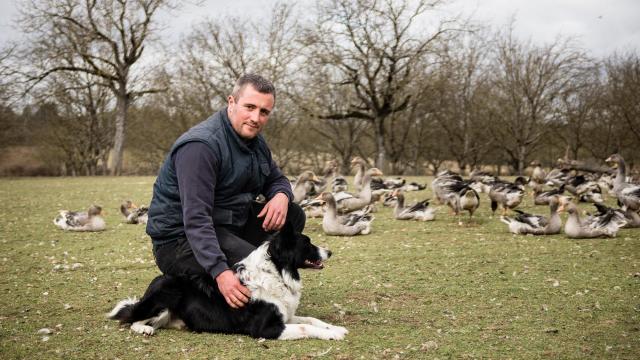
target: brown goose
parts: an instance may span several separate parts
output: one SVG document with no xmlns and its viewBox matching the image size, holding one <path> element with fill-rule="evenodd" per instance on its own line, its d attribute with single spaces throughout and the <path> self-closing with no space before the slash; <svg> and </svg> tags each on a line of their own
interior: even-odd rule
<svg viewBox="0 0 640 360">
<path fill-rule="evenodd" d="M 565 224 L 564 229 L 565 234 L 570 238 L 585 238 L 608 237 L 615 237 L 620 228 L 626 225 L 626 221 L 624 221 L 611 217 L 603 221 L 584 221 L 580 218 L 577 207 L 571 202 L 570 202 L 561 206 L 560 211 L 566 210 L 569 215 Z"/>
<path fill-rule="evenodd" d="M 549 199 L 550 215 L 548 218 L 542 216 L 529 214 L 518 210 L 514 210 L 519 214 L 514 217 L 501 216 L 501 221 L 508 225 L 509 231 L 515 234 L 547 235 L 560 233 L 562 226 L 562 222 L 558 211 L 560 204 L 559 196 L 554 196 Z"/>
<path fill-rule="evenodd" d="M 101 207 L 97 205 L 91 205 L 87 212 L 77 212 L 64 210 L 60 210 L 58 215 L 53 221 L 56 226 L 63 230 L 72 231 L 100 231 L 105 230 L 106 226 L 105 222 L 101 215 L 102 211 Z"/>
<path fill-rule="evenodd" d="M 630 183 L 626 182 L 626 166 L 624 160 L 620 154 L 613 154 L 605 161 L 608 163 L 612 163 L 617 169 L 617 173 L 613 183 L 613 191 L 620 202 L 627 209 L 634 211 L 640 210 L 640 185 Z"/>
<path fill-rule="evenodd" d="M 322 227 L 325 234 L 335 236 L 352 236 L 361 234 L 364 235 L 371 233 L 371 222 L 375 218 L 366 211 L 356 214 L 351 213 L 340 217 L 337 213 L 335 200 L 332 194 L 324 191 L 318 198 L 326 203 L 326 211 L 325 211 L 322 223 Z"/>
<path fill-rule="evenodd" d="M 400 191 L 394 191 L 393 196 L 396 200 L 394 211 L 394 217 L 399 220 L 406 220 L 429 221 L 434 220 L 437 208 L 429 207 L 429 199 L 421 201 L 411 206 L 404 207 L 404 194 Z"/>
<path fill-rule="evenodd" d="M 148 220 L 148 207 L 144 206 L 138 207 L 136 204 L 129 200 L 122 203 L 120 208 L 121 212 L 126 219 L 126 223 L 131 224 L 146 224 Z"/>
<path fill-rule="evenodd" d="M 313 172 L 308 170 L 300 174 L 294 185 L 292 190 L 294 196 L 293 203 L 299 204 L 306 198 L 309 191 L 310 182 L 319 181 L 319 180 Z"/>
<path fill-rule="evenodd" d="M 370 204 L 372 200 L 371 180 L 372 176 L 381 176 L 382 172 L 376 168 L 371 168 L 366 171 L 363 180 L 363 187 L 359 194 L 353 194 L 342 192 L 335 195 L 337 204 L 337 208 L 341 213 L 345 213 L 361 209 Z"/>
</svg>

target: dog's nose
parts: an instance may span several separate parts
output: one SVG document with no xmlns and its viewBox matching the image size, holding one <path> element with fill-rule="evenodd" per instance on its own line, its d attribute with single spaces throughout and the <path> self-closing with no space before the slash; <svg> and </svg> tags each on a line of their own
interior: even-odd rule
<svg viewBox="0 0 640 360">
<path fill-rule="evenodd" d="M 331 257 L 332 253 L 331 250 L 327 250 L 327 256 L 328 258 Z"/>
</svg>

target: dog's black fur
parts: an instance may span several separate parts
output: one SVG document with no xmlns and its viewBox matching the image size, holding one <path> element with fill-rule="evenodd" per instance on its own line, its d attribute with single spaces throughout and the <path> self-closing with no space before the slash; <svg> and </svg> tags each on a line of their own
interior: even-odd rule
<svg viewBox="0 0 640 360">
<path fill-rule="evenodd" d="M 156 317 L 163 311 L 168 310 L 172 319 L 181 319 L 189 330 L 201 332 L 246 334 L 256 338 L 274 339 L 279 337 L 285 327 L 282 316 L 277 306 L 269 302 L 254 298 L 242 308 L 234 309 L 229 306 L 220 292 L 214 279 L 209 276 L 181 276 L 161 275 L 152 280 L 143 297 L 137 303 L 126 305 L 109 317 L 122 323 L 132 323 Z M 300 279 L 298 268 L 322 268 L 322 262 L 318 247 L 310 243 L 310 238 L 294 231 L 291 225 L 287 223 L 282 231 L 273 235 L 268 246 L 268 253 L 280 276 L 286 271 L 295 281 Z M 239 263 L 238 272 L 243 265 Z"/>
</svg>

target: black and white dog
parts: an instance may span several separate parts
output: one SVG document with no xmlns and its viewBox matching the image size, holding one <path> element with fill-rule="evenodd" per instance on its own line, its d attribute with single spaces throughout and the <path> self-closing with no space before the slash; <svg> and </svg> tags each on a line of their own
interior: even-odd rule
<svg viewBox="0 0 640 360">
<path fill-rule="evenodd" d="M 324 260 L 330 258 L 331 252 L 311 244 L 309 237 L 297 232 L 287 223 L 282 231 L 274 235 L 234 267 L 238 277 L 251 291 L 251 301 L 241 308 L 235 310 L 228 305 L 219 291 L 215 282 L 210 276 L 179 277 L 164 275 L 156 277 L 140 300 L 128 299 L 120 301 L 107 316 L 111 319 L 130 324 L 132 330 L 140 334 L 151 335 L 159 328 L 186 328 L 198 332 L 245 334 L 258 338 L 289 340 L 304 338 L 314 338 L 340 341 L 349 332 L 344 327 L 334 326 L 312 317 L 300 317 L 295 315 L 301 295 L 300 268 L 322 269 Z"/>
</svg>

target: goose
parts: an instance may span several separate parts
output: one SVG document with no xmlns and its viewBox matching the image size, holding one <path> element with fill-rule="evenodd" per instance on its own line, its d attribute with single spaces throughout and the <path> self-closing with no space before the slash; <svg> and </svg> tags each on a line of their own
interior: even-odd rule
<svg viewBox="0 0 640 360">
<path fill-rule="evenodd" d="M 303 210 L 307 218 L 319 218 L 324 216 L 323 202 L 317 198 L 315 199 L 306 199 L 302 201 L 299 205 Z"/>
<path fill-rule="evenodd" d="M 619 201 L 625 208 L 637 212 L 640 208 L 640 185 L 626 182 L 626 166 L 624 160 L 620 154 L 614 154 L 605 160 L 607 163 L 611 163 L 615 167 L 617 167 L 617 171 L 616 176 L 613 182 L 613 191 Z"/>
<path fill-rule="evenodd" d="M 550 212 L 549 218 L 542 216 L 529 214 L 519 210 L 514 210 L 519 214 L 514 217 L 501 216 L 500 220 L 504 223 L 508 225 L 509 231 L 514 234 L 550 235 L 560 233 L 562 226 L 562 222 L 558 211 L 560 204 L 560 200 L 558 196 L 552 196 L 549 202 Z"/>
<path fill-rule="evenodd" d="M 379 176 L 383 174 L 378 168 L 370 168 L 365 173 L 363 180 L 363 187 L 358 195 L 343 192 L 335 195 L 338 209 L 341 213 L 345 213 L 361 209 L 368 205 L 372 202 L 372 197 L 371 180 L 372 176 Z"/>
<path fill-rule="evenodd" d="M 542 167 L 540 162 L 537 160 L 535 160 L 531 162 L 531 164 L 534 168 L 531 175 L 531 181 L 537 184 L 541 185 L 545 183 L 545 180 L 547 175 L 545 171 Z"/>
<path fill-rule="evenodd" d="M 534 189 L 534 205 L 549 205 L 550 199 L 554 196 L 561 195 L 564 193 L 564 189 L 565 185 L 564 184 L 559 187 L 560 188 L 543 191 L 538 188 Z"/>
<path fill-rule="evenodd" d="M 437 209 L 433 207 L 429 208 L 429 198 L 419 202 L 411 206 L 404 207 L 404 194 L 400 191 L 394 191 L 393 196 L 396 200 L 394 215 L 395 219 L 400 220 L 407 220 L 430 221 L 434 220 Z"/>
<path fill-rule="evenodd" d="M 524 193 L 523 187 L 515 184 L 504 182 L 492 184 L 489 194 L 489 197 L 491 201 L 491 207 L 493 214 L 499 205 L 502 207 L 504 216 L 509 209 L 513 209 L 519 205 L 522 201 Z"/>
<path fill-rule="evenodd" d="M 312 171 L 307 170 L 300 174 L 293 187 L 292 191 L 294 196 L 293 203 L 300 204 L 300 202 L 307 198 L 309 193 L 311 193 L 314 188 L 312 182 L 319 182 L 319 180 L 316 176 Z"/>
<path fill-rule="evenodd" d="M 347 183 L 345 178 L 339 174 L 338 169 L 339 168 L 338 163 L 335 159 L 326 162 L 325 167 L 323 171 L 323 176 L 315 185 L 315 193 L 318 194 L 325 191 L 330 184 L 333 192 L 346 191 L 347 187 Z"/>
<path fill-rule="evenodd" d="M 585 238 L 608 237 L 615 237 L 619 228 L 626 225 L 626 221 L 620 221 L 611 216 L 607 219 L 602 219 L 602 221 L 583 221 L 580 217 L 576 205 L 569 201 L 566 205 L 561 206 L 560 211 L 562 212 L 565 208 L 569 215 L 565 224 L 564 229 L 565 234 L 570 238 Z"/>
<path fill-rule="evenodd" d="M 371 222 L 373 221 L 374 217 L 364 211 L 354 215 L 350 214 L 343 216 L 338 216 L 336 206 L 336 202 L 333 195 L 328 192 L 324 192 L 317 198 L 326 204 L 326 211 L 325 211 L 322 223 L 322 228 L 325 234 L 335 236 L 352 236 L 361 234 L 364 235 L 371 233 Z"/>
<path fill-rule="evenodd" d="M 364 185 L 363 181 L 367 167 L 366 161 L 360 157 L 355 156 L 351 162 L 352 167 L 356 168 L 356 173 L 354 176 L 354 188 L 356 192 L 361 191 Z"/>
<path fill-rule="evenodd" d="M 406 184 L 400 188 L 404 192 L 416 191 L 420 191 L 426 189 L 427 185 L 425 184 L 420 184 L 416 182 L 411 182 L 407 184 Z"/>
<path fill-rule="evenodd" d="M 101 215 L 103 209 L 99 206 L 94 204 L 90 206 L 86 212 L 79 212 L 63 210 L 59 210 L 59 215 L 53 220 L 54 224 L 63 230 L 72 231 L 101 231 L 105 230 L 106 226 L 105 222 Z"/>
<path fill-rule="evenodd" d="M 640 227 L 640 214 L 631 210 L 616 209 L 608 207 L 602 204 L 596 203 L 593 205 L 597 208 L 597 213 L 587 218 L 584 222 L 588 223 L 597 222 L 603 223 L 603 222 L 607 221 L 607 218 L 615 218 L 616 221 L 620 221 L 624 220 L 626 223 L 625 228 L 635 228 Z"/>
<path fill-rule="evenodd" d="M 148 207 L 144 206 L 139 207 L 130 200 L 126 200 L 126 201 L 122 203 L 120 208 L 121 212 L 126 219 L 126 223 L 131 224 L 146 224 L 148 220 Z"/>
<path fill-rule="evenodd" d="M 470 219 L 472 217 L 474 212 L 478 209 L 480 200 L 478 193 L 471 187 L 468 182 L 461 181 L 459 182 L 451 183 L 444 188 L 447 193 L 446 204 L 451 208 L 456 216 L 459 216 L 462 211 L 468 211 Z M 458 223 L 461 224 L 460 220 Z"/>
<path fill-rule="evenodd" d="M 558 187 L 566 183 L 566 181 L 569 175 L 569 170 L 567 169 L 563 169 L 553 168 L 547 175 L 545 179 L 547 185 L 551 186 L 555 186 Z"/>
<path fill-rule="evenodd" d="M 433 192 L 437 200 L 440 204 L 444 204 L 448 203 L 448 199 L 451 192 L 449 189 L 451 185 L 458 183 L 463 182 L 463 178 L 459 174 L 452 172 L 448 170 L 445 170 L 437 174 L 436 178 L 432 181 L 431 186 Z"/>
</svg>

